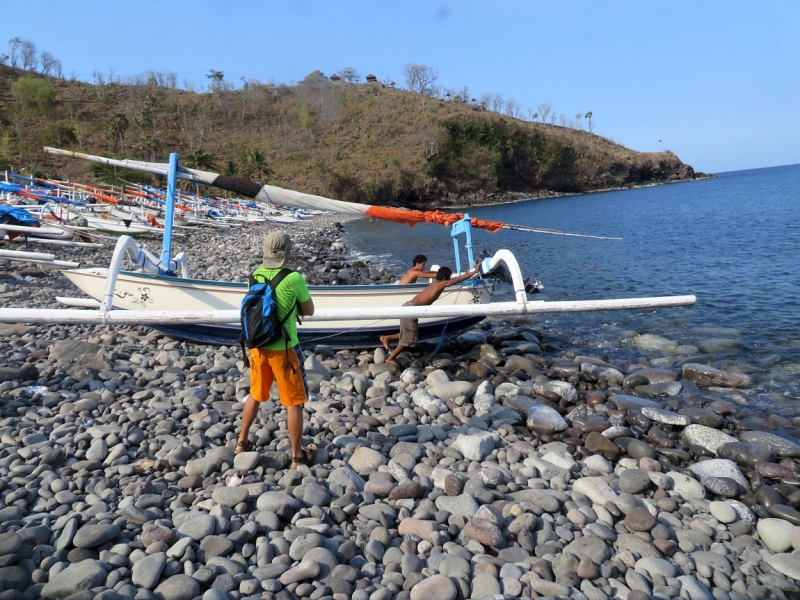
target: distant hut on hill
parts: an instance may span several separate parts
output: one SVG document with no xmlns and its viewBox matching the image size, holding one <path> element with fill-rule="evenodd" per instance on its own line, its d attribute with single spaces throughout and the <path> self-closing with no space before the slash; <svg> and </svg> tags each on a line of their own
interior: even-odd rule
<svg viewBox="0 0 800 600">
<path fill-rule="evenodd" d="M 335 82 L 337 81 L 341 81 L 341 79 L 339 75 L 335 73 L 330 76 L 330 80 Z"/>
<path fill-rule="evenodd" d="M 369 83 L 374 83 L 378 81 L 376 76 L 373 74 L 368 74 L 366 77 L 366 81 Z"/>
</svg>

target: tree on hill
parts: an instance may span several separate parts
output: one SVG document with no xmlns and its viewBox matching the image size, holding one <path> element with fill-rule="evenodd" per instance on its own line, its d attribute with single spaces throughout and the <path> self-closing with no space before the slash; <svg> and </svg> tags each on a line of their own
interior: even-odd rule
<svg viewBox="0 0 800 600">
<path fill-rule="evenodd" d="M 44 75 L 51 75 L 58 78 L 62 78 L 62 65 L 60 60 L 55 58 L 50 52 L 42 51 L 41 55 L 40 55 L 41 71 Z"/>
<path fill-rule="evenodd" d="M 9 40 L 10 63 L 15 69 L 18 65 L 19 58 L 18 54 L 22 41 L 19 37 L 14 37 Z"/>
<path fill-rule="evenodd" d="M 542 103 L 537 106 L 537 110 L 542 122 L 545 123 L 549 114 L 551 110 L 551 105 L 548 103 Z"/>
<path fill-rule="evenodd" d="M 435 69 L 429 66 L 413 63 L 409 63 L 404 66 L 404 74 L 406 85 L 408 90 L 422 95 L 428 95 L 432 88 L 438 78 L 438 74 Z"/>
<path fill-rule="evenodd" d="M 354 83 L 359 81 L 360 77 L 358 73 L 353 67 L 347 67 L 337 72 L 341 79 L 349 83 Z"/>
<path fill-rule="evenodd" d="M 207 152 L 202 148 L 198 148 L 187 155 L 185 161 L 187 167 L 203 170 L 217 170 L 216 156 L 212 153 Z"/>
<path fill-rule="evenodd" d="M 48 145 L 60 148 L 69 147 L 73 147 L 78 145 L 78 141 L 74 127 L 62 122 L 58 122 L 48 127 L 45 133 L 44 140 Z"/>
<path fill-rule="evenodd" d="M 223 167 L 222 172 L 223 175 L 231 177 L 238 177 L 240 174 L 240 170 L 237 163 L 234 159 L 229 158 Z"/>
<path fill-rule="evenodd" d="M 115 153 L 122 149 L 123 145 L 123 141 L 125 138 L 130 124 L 124 113 L 116 112 L 110 118 L 104 130 L 105 137 L 112 141 L 113 147 Z"/>
<path fill-rule="evenodd" d="M 11 84 L 11 91 L 14 98 L 27 108 L 37 108 L 42 116 L 46 116 L 51 110 L 54 104 L 55 97 L 55 93 L 51 85 L 45 80 L 39 77 L 26 76 L 22 76 Z"/>
<path fill-rule="evenodd" d="M 213 92 L 217 89 L 223 84 L 224 80 L 224 72 L 212 69 L 210 69 L 209 73 L 205 75 L 209 80 L 209 87 Z"/>
<path fill-rule="evenodd" d="M 254 178 L 260 182 L 267 180 L 272 176 L 273 172 L 268 165 L 266 155 L 261 149 L 251 149 L 245 153 L 244 166 L 242 176 L 249 178 Z"/>
<path fill-rule="evenodd" d="M 327 79 L 322 71 L 314 70 L 305 77 L 302 81 L 302 83 L 307 84 L 316 84 L 321 82 Z"/>
<path fill-rule="evenodd" d="M 24 70 L 35 70 L 38 63 L 36 44 L 29 40 L 22 40 L 20 47 L 20 53 L 22 68 Z"/>
</svg>

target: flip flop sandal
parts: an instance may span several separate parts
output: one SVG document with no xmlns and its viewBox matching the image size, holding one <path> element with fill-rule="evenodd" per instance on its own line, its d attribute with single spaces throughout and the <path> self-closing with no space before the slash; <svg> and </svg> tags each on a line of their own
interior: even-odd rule
<svg viewBox="0 0 800 600">
<path fill-rule="evenodd" d="M 238 454 L 242 452 L 247 452 L 252 450 L 252 444 L 248 439 L 243 441 L 238 441 L 235 450 L 235 454 Z"/>
<path fill-rule="evenodd" d="M 316 459 L 317 448 L 315 444 L 310 444 L 301 450 L 302 454 L 299 456 L 292 456 L 292 468 L 295 468 L 301 465 L 312 466 Z"/>
</svg>

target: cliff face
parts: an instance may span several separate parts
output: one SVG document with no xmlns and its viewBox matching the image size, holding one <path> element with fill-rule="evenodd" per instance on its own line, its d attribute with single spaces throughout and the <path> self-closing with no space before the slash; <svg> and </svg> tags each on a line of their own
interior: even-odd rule
<svg viewBox="0 0 800 600">
<path fill-rule="evenodd" d="M 204 94 L 158 86 L 156 81 L 96 86 L 80 82 L 51 79 L 0 65 L 0 167 L 90 182 L 95 177 L 111 182 L 121 178 L 142 180 L 142 175 L 103 169 L 43 154 L 40 148 L 49 145 L 120 157 L 165 161 L 170 151 L 180 153 L 182 164 L 346 200 L 423 208 L 480 204 L 519 198 L 693 179 L 700 175 L 670 152 L 640 153 L 588 132 L 542 123 L 533 123 L 483 110 L 467 104 L 434 99 L 376 84 L 316 83 L 293 86 L 250 85 L 240 90 L 216 89 Z"/>
</svg>

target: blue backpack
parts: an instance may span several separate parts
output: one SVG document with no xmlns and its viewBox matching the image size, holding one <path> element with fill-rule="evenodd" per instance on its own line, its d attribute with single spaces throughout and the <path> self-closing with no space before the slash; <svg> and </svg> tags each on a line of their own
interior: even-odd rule
<svg viewBox="0 0 800 600">
<path fill-rule="evenodd" d="M 293 271 L 284 267 L 273 279 L 259 281 L 252 275 L 250 286 L 242 301 L 240 313 L 241 327 L 240 342 L 243 352 L 245 364 L 249 366 L 248 355 L 245 348 L 258 348 L 272 344 L 281 339 L 285 340 L 287 353 L 288 349 L 289 337 L 285 327 L 285 322 L 291 314 L 291 310 L 281 319 L 279 315 L 276 290 L 279 284 Z"/>
</svg>

